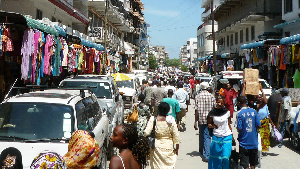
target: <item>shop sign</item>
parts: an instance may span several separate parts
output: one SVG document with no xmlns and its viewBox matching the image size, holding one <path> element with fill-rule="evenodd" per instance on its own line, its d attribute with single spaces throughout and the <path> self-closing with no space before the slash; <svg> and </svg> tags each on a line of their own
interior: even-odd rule
<svg viewBox="0 0 300 169">
<path fill-rule="evenodd" d="M 103 27 L 92 27 L 90 31 L 89 30 L 89 35 L 90 37 L 94 37 L 102 39 L 103 37 Z"/>
</svg>

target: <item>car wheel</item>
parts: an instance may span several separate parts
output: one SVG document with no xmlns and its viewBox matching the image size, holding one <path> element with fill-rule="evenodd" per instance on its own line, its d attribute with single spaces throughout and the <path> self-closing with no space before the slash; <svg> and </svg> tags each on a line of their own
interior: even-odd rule
<svg viewBox="0 0 300 169">
<path fill-rule="evenodd" d="M 291 135 L 291 141 L 293 145 L 296 149 L 296 150 L 300 150 L 300 140 L 298 136 L 295 132 L 292 132 Z"/>
</svg>

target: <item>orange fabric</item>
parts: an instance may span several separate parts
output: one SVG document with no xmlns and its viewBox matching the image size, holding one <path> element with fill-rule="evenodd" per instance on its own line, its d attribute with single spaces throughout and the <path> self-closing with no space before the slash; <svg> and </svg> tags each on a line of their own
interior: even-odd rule
<svg viewBox="0 0 300 169">
<path fill-rule="evenodd" d="M 99 159 L 100 148 L 98 142 L 86 131 L 82 130 L 78 130 L 73 133 L 68 146 L 68 151 L 64 156 L 65 161 L 68 168 L 69 169 L 88 168 L 92 168 L 96 166 L 97 162 Z"/>
</svg>

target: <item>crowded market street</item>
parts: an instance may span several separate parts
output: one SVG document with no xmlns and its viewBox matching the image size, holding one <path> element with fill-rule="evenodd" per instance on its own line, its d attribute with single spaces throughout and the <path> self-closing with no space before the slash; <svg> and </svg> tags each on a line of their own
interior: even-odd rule
<svg viewBox="0 0 300 169">
<path fill-rule="evenodd" d="M 189 110 L 187 114 L 187 130 L 180 133 L 181 141 L 178 158 L 176 164 L 176 168 L 181 169 L 194 169 L 207 168 L 208 164 L 202 161 L 200 154 L 198 150 L 198 131 L 194 130 L 194 107 L 193 109 L 194 99 L 189 106 Z M 276 147 L 270 149 L 270 150 L 267 154 L 267 156 L 263 156 L 261 160 L 262 166 L 261 168 L 266 169 L 299 168 L 300 164 L 299 158 L 300 154 L 300 151 L 296 151 L 292 146 L 287 137 L 283 142 L 284 147 L 280 148 Z M 237 131 L 234 127 L 233 130 L 234 138 L 237 138 Z M 233 123 L 234 125 L 235 120 L 234 118 Z M 237 113 L 235 112 L 234 116 Z"/>
</svg>

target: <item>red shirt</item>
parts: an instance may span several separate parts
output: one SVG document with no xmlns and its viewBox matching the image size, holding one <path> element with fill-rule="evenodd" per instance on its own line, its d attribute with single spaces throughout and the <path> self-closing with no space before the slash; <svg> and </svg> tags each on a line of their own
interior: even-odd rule
<svg viewBox="0 0 300 169">
<path fill-rule="evenodd" d="M 225 106 L 231 113 L 232 114 L 234 110 L 233 99 L 236 98 L 237 94 L 238 94 L 234 89 L 230 89 L 230 90 L 225 89 L 223 93 L 223 94 L 225 98 Z"/>
<path fill-rule="evenodd" d="M 192 88 L 196 87 L 194 85 L 194 79 L 190 79 L 189 84 L 190 82 L 191 88 Z"/>
</svg>

